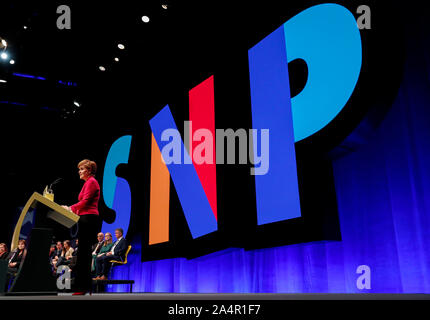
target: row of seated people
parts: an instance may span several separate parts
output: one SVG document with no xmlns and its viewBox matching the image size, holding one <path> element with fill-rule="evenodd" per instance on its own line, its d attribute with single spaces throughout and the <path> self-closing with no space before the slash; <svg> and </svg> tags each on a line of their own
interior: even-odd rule
<svg viewBox="0 0 430 320">
<path fill-rule="evenodd" d="M 49 259 L 53 272 L 56 273 L 58 267 L 62 265 L 66 265 L 73 269 L 76 264 L 76 261 L 78 249 L 78 238 L 75 241 L 75 247 L 73 248 L 70 240 L 65 240 L 64 242 L 58 241 L 56 245 L 52 245 L 50 251 L 49 255 Z"/>
<path fill-rule="evenodd" d="M 123 230 L 119 228 L 115 230 L 115 235 L 117 240 L 113 243 L 112 235 L 109 231 L 105 234 L 100 232 L 97 236 L 97 242 L 92 247 L 91 272 L 95 280 L 105 280 L 109 274 L 112 260 L 122 261 L 124 260 L 126 251 L 128 246 L 123 234 Z M 71 245 L 71 241 L 67 240 L 63 242 L 57 242 L 56 246 L 51 247 L 50 258 L 53 272 L 56 273 L 57 268 L 62 265 L 68 265 L 71 271 L 72 271 L 76 264 L 76 260 L 78 247 L 78 241 L 76 238 L 76 244 L 74 249 Z"/>
<path fill-rule="evenodd" d="M 115 233 L 116 241 L 113 243 L 112 236 L 109 232 L 105 234 L 99 233 L 97 237 L 99 242 L 93 246 L 92 258 L 92 267 L 91 269 L 95 276 L 94 280 L 106 280 L 110 272 L 110 269 L 112 265 L 111 260 L 120 261 L 124 261 L 126 252 L 128 247 L 127 240 L 123 236 L 123 228 L 116 228 Z"/>
<path fill-rule="evenodd" d="M 109 274 L 112 264 L 110 261 L 114 260 L 119 261 L 124 261 L 128 245 L 126 240 L 123 236 L 123 230 L 119 228 L 115 230 L 115 236 L 117 240 L 113 242 L 111 233 L 107 232 L 106 234 L 100 233 L 97 236 L 97 241 L 92 248 L 92 260 L 91 271 L 95 280 L 106 280 Z M 75 241 L 75 248 L 72 247 L 70 240 L 58 241 L 56 245 L 52 245 L 49 254 L 49 260 L 51 264 L 52 270 L 55 274 L 59 266 L 66 264 L 71 272 L 76 265 L 78 248 L 78 238 Z M 19 240 L 17 249 L 13 250 L 12 252 L 8 252 L 8 246 L 4 243 L 0 243 L 0 259 L 4 260 L 8 260 L 8 277 L 10 278 L 16 274 L 27 253 L 26 244 L 26 240 Z"/>
<path fill-rule="evenodd" d="M 26 245 L 26 241 L 24 240 L 19 240 L 17 248 L 11 252 L 8 251 L 8 246 L 4 243 L 0 243 L 0 260 L 4 260 L 8 261 L 8 275 L 11 275 L 16 273 L 17 272 L 27 253 Z"/>
</svg>

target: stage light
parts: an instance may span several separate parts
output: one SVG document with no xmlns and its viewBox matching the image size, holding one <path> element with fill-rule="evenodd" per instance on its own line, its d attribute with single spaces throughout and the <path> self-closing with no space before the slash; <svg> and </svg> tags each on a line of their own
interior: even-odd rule
<svg viewBox="0 0 430 320">
<path fill-rule="evenodd" d="M 117 63 L 119 60 L 119 58 L 115 57 L 114 59 Z"/>
<path fill-rule="evenodd" d="M 13 65 L 14 63 L 15 65 L 15 61 L 12 59 L 8 62 Z"/>
<path fill-rule="evenodd" d="M 101 66 L 99 66 L 99 68 L 101 71 L 105 71 L 106 70 L 105 67 Z"/>
<path fill-rule="evenodd" d="M 142 20 L 144 23 L 148 23 L 150 20 L 148 16 L 142 16 Z"/>
<path fill-rule="evenodd" d="M 23 28 L 25 29 L 29 28 L 28 27 L 24 25 Z"/>
<path fill-rule="evenodd" d="M 0 83 L 7 83 L 7 81 L 2 79 L 0 79 Z"/>
<path fill-rule="evenodd" d="M 7 54 L 3 52 L 0 56 L 3 60 L 7 59 L 8 55 Z"/>
<path fill-rule="evenodd" d="M 7 48 L 8 44 L 6 40 L 1 37 L 0 38 L 0 49 L 3 49 L 4 52 Z"/>
<path fill-rule="evenodd" d="M 168 6 L 165 4 L 163 4 L 162 7 L 163 9 L 167 10 Z"/>
<path fill-rule="evenodd" d="M 80 107 L 81 105 L 76 101 L 73 102 L 76 107 Z"/>
<path fill-rule="evenodd" d="M 118 48 L 122 50 L 126 48 L 125 47 L 123 44 L 118 44 Z"/>
</svg>

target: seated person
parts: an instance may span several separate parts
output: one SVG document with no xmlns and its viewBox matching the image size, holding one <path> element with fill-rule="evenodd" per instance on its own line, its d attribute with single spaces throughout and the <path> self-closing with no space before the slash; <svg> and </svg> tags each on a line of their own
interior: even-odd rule
<svg viewBox="0 0 430 320">
<path fill-rule="evenodd" d="M 104 236 L 105 240 L 103 243 L 97 254 L 97 248 L 93 251 L 92 256 L 92 262 L 91 269 L 92 273 L 94 273 L 96 268 L 96 260 L 97 258 L 102 256 L 109 252 L 112 249 L 113 245 L 112 237 L 111 233 L 107 232 Z"/>
<path fill-rule="evenodd" d="M 92 250 L 93 254 L 98 254 L 100 250 L 104 243 L 104 234 L 101 232 L 97 234 L 97 241 L 99 241 L 92 246 Z"/>
<path fill-rule="evenodd" d="M 26 241 L 24 240 L 19 240 L 18 244 L 18 248 L 12 251 L 8 266 L 8 275 L 12 276 L 16 274 L 27 253 L 26 245 Z"/>
<path fill-rule="evenodd" d="M 65 240 L 63 244 L 63 249 L 61 254 L 59 258 L 54 267 L 56 269 L 61 265 L 67 265 L 69 264 L 73 254 L 74 250 L 71 246 L 71 244 L 70 240 Z"/>
<path fill-rule="evenodd" d="M 57 262 L 59 258 L 60 257 L 63 250 L 63 245 L 61 241 L 58 241 L 56 244 L 56 248 L 50 257 L 50 261 L 53 268 L 54 269 Z"/>
<path fill-rule="evenodd" d="M 56 245 L 54 244 L 52 244 L 50 248 L 49 254 L 50 264 L 51 262 L 54 257 L 55 252 L 56 248 Z"/>
<path fill-rule="evenodd" d="M 75 268 L 77 259 L 78 247 L 78 239 L 76 239 L 75 242 L 75 247 L 70 260 L 69 267 L 72 271 L 73 268 Z"/>
<path fill-rule="evenodd" d="M 128 245 L 126 240 L 123 236 L 123 228 L 119 228 L 115 230 L 115 235 L 117 239 L 113 245 L 110 251 L 96 259 L 96 277 L 92 280 L 106 280 L 110 270 L 111 266 L 111 260 L 118 260 L 122 261 L 124 260 Z"/>
<path fill-rule="evenodd" d="M 7 245 L 4 243 L 0 243 L 0 260 L 8 260 L 10 256 L 9 254 Z"/>
<path fill-rule="evenodd" d="M 73 256 L 77 256 L 78 248 L 79 242 L 78 244 L 78 239 L 75 239 L 75 242 L 74 251 L 72 255 Z"/>
</svg>

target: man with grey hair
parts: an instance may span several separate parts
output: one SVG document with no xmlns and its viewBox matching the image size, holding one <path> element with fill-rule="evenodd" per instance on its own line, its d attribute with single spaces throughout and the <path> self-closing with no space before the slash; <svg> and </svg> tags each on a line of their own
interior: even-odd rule
<svg viewBox="0 0 430 320">
<path fill-rule="evenodd" d="M 92 246 L 92 250 L 93 254 L 97 254 L 100 250 L 103 245 L 104 239 L 104 234 L 101 232 L 97 234 L 97 240 L 98 242 Z"/>
</svg>

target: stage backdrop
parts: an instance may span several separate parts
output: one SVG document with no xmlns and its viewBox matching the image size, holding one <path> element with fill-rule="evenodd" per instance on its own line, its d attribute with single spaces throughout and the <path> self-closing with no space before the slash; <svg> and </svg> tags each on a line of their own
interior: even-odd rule
<svg viewBox="0 0 430 320">
<path fill-rule="evenodd" d="M 262 292 L 295 293 L 317 292 L 332 293 L 430 293 L 430 52 L 429 48 L 430 36 L 423 20 L 417 19 L 407 30 L 407 48 L 403 79 L 395 101 L 379 126 L 371 131 L 365 141 L 361 141 L 355 149 L 333 160 L 334 175 L 342 240 L 315 242 L 248 251 L 232 248 L 193 259 L 178 258 L 155 261 L 141 262 L 141 234 L 134 235 L 127 265 L 114 268 L 113 279 L 135 279 L 135 292 L 251 293 Z M 363 272 L 358 266 L 368 266 L 370 273 L 370 289 L 358 289 L 357 280 Z M 125 286 L 111 286 L 108 291 L 122 292 L 129 289 Z"/>
</svg>

